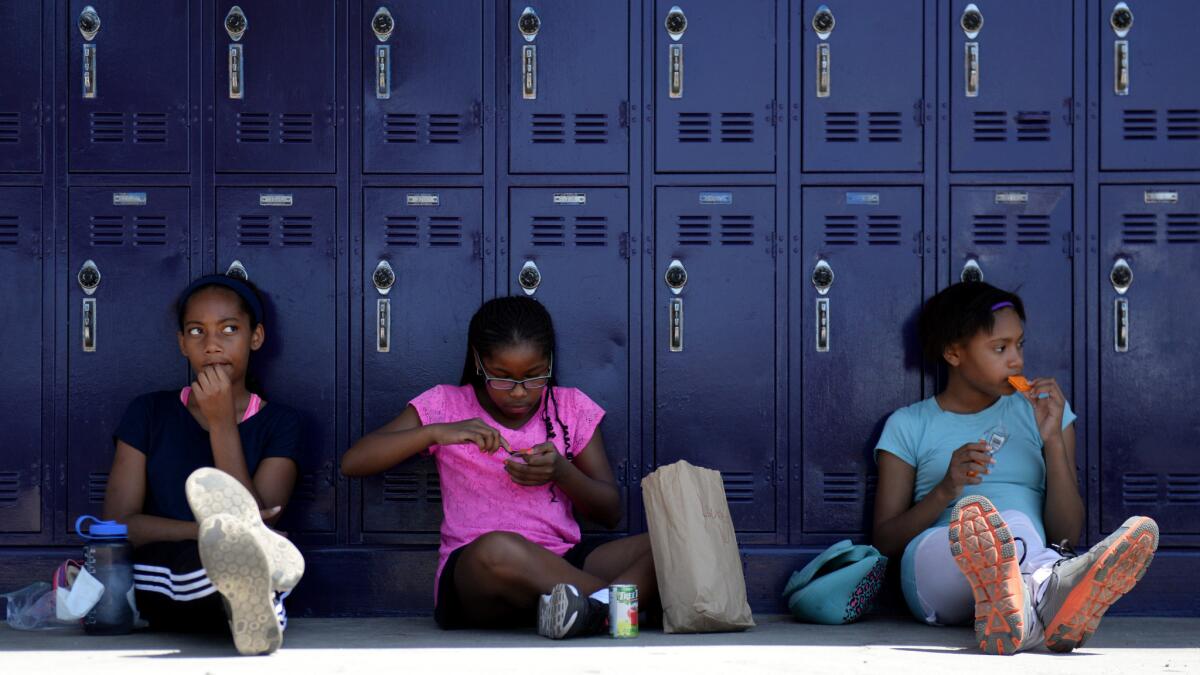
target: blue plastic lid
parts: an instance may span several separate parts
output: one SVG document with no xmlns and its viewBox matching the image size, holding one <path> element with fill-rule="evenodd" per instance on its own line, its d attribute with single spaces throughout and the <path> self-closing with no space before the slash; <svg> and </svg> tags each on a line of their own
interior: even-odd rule
<svg viewBox="0 0 1200 675">
<path fill-rule="evenodd" d="M 125 539 L 128 535 L 128 530 L 126 525 L 117 521 L 105 521 L 86 514 L 77 519 L 75 526 L 76 532 L 85 539 Z M 87 521 L 93 522 L 86 533 L 82 530 L 82 524 Z"/>
</svg>

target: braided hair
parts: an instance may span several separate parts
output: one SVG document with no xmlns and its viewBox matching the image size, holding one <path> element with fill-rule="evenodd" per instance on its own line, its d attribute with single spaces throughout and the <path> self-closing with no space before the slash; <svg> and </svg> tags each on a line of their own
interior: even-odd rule
<svg viewBox="0 0 1200 675">
<path fill-rule="evenodd" d="M 498 297 L 485 303 L 473 315 L 469 325 L 467 349 L 460 384 L 482 387 L 487 385 L 478 369 L 473 355 L 477 352 L 481 359 L 502 348 L 520 344 L 530 344 L 536 347 L 549 359 L 553 359 L 556 345 L 552 319 L 542 304 L 526 296 Z M 568 426 L 561 418 L 555 392 L 556 379 L 552 374 L 541 402 L 541 417 L 545 427 L 547 441 L 557 437 L 555 423 L 563 435 L 564 451 L 569 462 L 575 456 Z M 550 411 L 553 406 L 553 421 Z"/>
</svg>

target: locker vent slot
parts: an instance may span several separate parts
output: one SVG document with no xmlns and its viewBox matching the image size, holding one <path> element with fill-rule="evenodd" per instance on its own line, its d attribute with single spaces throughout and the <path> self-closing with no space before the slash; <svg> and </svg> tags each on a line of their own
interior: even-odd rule
<svg viewBox="0 0 1200 675">
<path fill-rule="evenodd" d="M 0 505 L 14 504 L 17 500 L 19 487 L 19 473 L 15 472 L 0 472 Z"/>
<path fill-rule="evenodd" d="M 1122 242 L 1127 245 L 1142 244 L 1152 245 L 1157 243 L 1157 218 L 1155 214 L 1140 213 L 1122 215 Z"/>
<path fill-rule="evenodd" d="M 16 216 L 4 215 L 0 215 L 0 246 L 16 246 L 19 242 L 19 221 Z"/>
<path fill-rule="evenodd" d="M 318 479 L 316 474 L 312 472 L 308 472 L 300 475 L 297 481 L 292 497 L 292 502 L 315 502 L 317 499 L 317 491 Z"/>
<path fill-rule="evenodd" d="M 167 239 L 167 220 L 165 216 L 134 216 L 133 221 L 135 246 L 165 246 Z"/>
<path fill-rule="evenodd" d="M 754 503 L 754 474 L 749 472 L 722 472 L 723 485 L 727 500 L 730 504 L 739 503 Z"/>
<path fill-rule="evenodd" d="M 385 216 L 385 242 L 387 246 L 416 247 L 419 243 L 419 222 L 417 216 Z"/>
<path fill-rule="evenodd" d="M 824 502 L 828 504 L 850 504 L 859 502 L 861 498 L 861 476 L 855 472 L 827 472 L 822 475 L 822 497 Z"/>
<path fill-rule="evenodd" d="M 1158 479 L 1156 474 L 1138 473 L 1125 473 L 1122 477 L 1122 500 L 1126 505 L 1143 504 L 1154 504 L 1158 502 Z"/>
<path fill-rule="evenodd" d="M 90 218 L 90 237 L 92 246 L 123 246 L 124 226 L 124 216 L 96 215 Z"/>
<path fill-rule="evenodd" d="M 901 221 L 899 215 L 878 214 L 880 215 L 868 215 L 867 220 L 867 245 L 899 245 L 901 241 Z"/>
<path fill-rule="evenodd" d="M 575 246 L 580 247 L 604 247 L 607 243 L 607 218 L 602 216 L 579 216 L 574 219 Z"/>
<path fill-rule="evenodd" d="M 141 112 L 132 114 L 133 120 L 133 143 L 167 143 L 167 113 L 151 113 Z"/>
<path fill-rule="evenodd" d="M 1147 140 L 1152 141 L 1157 140 L 1157 111 L 1152 109 L 1124 109 L 1122 120 L 1123 139 L 1129 141 Z"/>
<path fill-rule="evenodd" d="M 462 218 L 458 216 L 431 216 L 428 221 L 429 247 L 457 247 L 461 245 L 462 233 Z"/>
<path fill-rule="evenodd" d="M 711 217 L 707 215 L 678 215 L 677 221 L 679 240 L 679 246 L 706 246 L 712 244 L 712 226 Z"/>
<path fill-rule="evenodd" d="M 1001 214 L 974 214 L 973 219 L 973 241 L 975 245 L 1005 245 L 1007 240 L 1007 232 L 1006 217 Z"/>
<path fill-rule="evenodd" d="M 456 144 L 460 142 L 461 134 L 461 116 L 456 114 L 429 114 L 428 119 L 428 137 L 429 143 L 440 144 Z"/>
<path fill-rule="evenodd" d="M 279 118 L 279 142 L 286 144 L 308 144 L 314 141 L 314 116 L 310 113 L 280 113 Z"/>
<path fill-rule="evenodd" d="M 417 143 L 419 136 L 419 123 L 418 116 L 414 114 L 387 114 L 384 121 L 384 137 L 385 143 Z"/>
<path fill-rule="evenodd" d="M 824 220 L 825 244 L 831 246 L 851 246 L 858 244 L 857 219 L 852 215 L 841 215 L 827 214 Z"/>
<path fill-rule="evenodd" d="M 608 141 L 608 114 L 574 114 L 574 143 L 579 144 L 602 144 Z"/>
<path fill-rule="evenodd" d="M 313 242 L 313 216 L 282 216 L 281 221 L 282 246 L 311 246 Z"/>
<path fill-rule="evenodd" d="M 1016 218 L 1016 240 L 1018 245 L 1049 245 L 1051 241 L 1051 223 L 1048 215 L 1018 214 Z"/>
<path fill-rule="evenodd" d="M 897 143 L 901 141 L 902 126 L 902 117 L 900 112 L 868 112 L 868 142 Z"/>
<path fill-rule="evenodd" d="M 18 143 L 20 139 L 20 121 L 18 113 L 12 112 L 0 112 L 0 143 Z"/>
<path fill-rule="evenodd" d="M 531 120 L 531 141 L 536 144 L 560 144 L 565 142 L 565 120 L 563 114 L 534 113 Z"/>
<path fill-rule="evenodd" d="M 1178 504 L 1191 505 L 1200 504 L 1200 474 L 1166 474 L 1167 504 Z"/>
<path fill-rule="evenodd" d="M 752 143 L 754 139 L 754 114 L 747 112 L 721 112 L 720 117 L 720 142 L 725 143 Z"/>
<path fill-rule="evenodd" d="M 425 474 L 426 500 L 432 503 L 441 503 L 441 492 L 439 476 L 436 472 L 429 472 Z"/>
<path fill-rule="evenodd" d="M 825 116 L 825 137 L 827 142 L 836 143 L 852 143 L 858 141 L 858 114 L 854 112 L 827 112 Z"/>
<path fill-rule="evenodd" d="M 236 139 L 238 143 L 270 143 L 270 134 L 271 122 L 269 113 L 262 113 L 240 112 L 237 117 L 236 132 Z"/>
<path fill-rule="evenodd" d="M 708 143 L 712 141 L 712 125 L 710 113 L 680 112 L 677 116 L 677 140 L 681 143 Z"/>
<path fill-rule="evenodd" d="M 108 472 L 93 472 L 88 474 L 87 485 L 87 491 L 88 501 L 91 503 L 103 504 L 107 486 Z"/>
<path fill-rule="evenodd" d="M 125 139 L 125 123 L 124 114 L 119 112 L 100 112 L 94 111 L 89 114 L 90 123 L 89 127 L 90 133 L 90 142 L 95 143 L 123 143 Z"/>
<path fill-rule="evenodd" d="M 1007 114 L 1003 111 L 975 111 L 973 118 L 973 141 L 978 142 L 1005 142 L 1007 138 Z"/>
<path fill-rule="evenodd" d="M 437 472 L 420 473 L 416 472 L 390 472 L 383 475 L 383 500 L 387 502 L 414 503 L 420 501 L 422 497 L 429 503 L 441 503 L 441 490 Z"/>
<path fill-rule="evenodd" d="M 270 245 L 271 231 L 270 217 L 265 215 L 243 215 L 239 217 L 237 232 L 237 241 L 240 246 L 266 246 Z"/>
<path fill-rule="evenodd" d="M 532 228 L 532 246 L 549 246 L 560 247 L 565 245 L 565 218 L 548 216 L 533 216 L 531 224 Z"/>
<path fill-rule="evenodd" d="M 1015 115 L 1016 138 L 1018 142 L 1049 142 L 1051 133 L 1051 113 L 1047 111 L 1021 111 Z"/>
<path fill-rule="evenodd" d="M 1169 213 L 1166 220 L 1166 239 L 1168 243 L 1179 244 L 1191 244 L 1200 243 L 1200 214 L 1194 213 Z"/>
<path fill-rule="evenodd" d="M 743 246 L 752 245 L 754 241 L 754 217 L 750 215 L 720 215 L 720 243 L 724 246 Z"/>
<path fill-rule="evenodd" d="M 1167 114 L 1167 137 L 1171 140 L 1200 140 L 1200 109 L 1168 109 Z"/>
</svg>

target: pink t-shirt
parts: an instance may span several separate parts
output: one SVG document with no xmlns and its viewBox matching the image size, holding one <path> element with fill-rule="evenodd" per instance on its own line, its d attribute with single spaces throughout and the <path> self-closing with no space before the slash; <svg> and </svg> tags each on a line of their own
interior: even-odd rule
<svg viewBox="0 0 1200 675">
<path fill-rule="evenodd" d="M 580 541 L 580 530 L 569 499 L 560 489 L 552 488 L 557 501 L 551 501 L 552 484 L 530 487 L 515 484 L 504 469 L 504 460 L 510 456 L 502 449 L 489 456 L 472 443 L 429 447 L 438 469 L 444 514 L 434 592 L 437 597 L 437 582 L 450 552 L 491 531 L 514 532 L 560 556 Z M 512 430 L 495 421 L 479 403 L 472 386 L 437 385 L 410 401 L 423 425 L 451 423 L 478 418 L 497 429 L 515 450 L 530 448 L 547 440 L 541 409 L 520 429 Z M 558 416 L 566 425 L 570 435 L 572 452 L 577 457 L 590 441 L 604 414 L 603 409 L 582 392 L 574 388 L 554 387 Z M 554 418 L 555 408 L 551 405 L 550 415 L 556 436 L 552 441 L 560 454 L 565 454 L 563 432 Z M 548 403 L 548 394 L 544 393 L 542 405 Z"/>
</svg>

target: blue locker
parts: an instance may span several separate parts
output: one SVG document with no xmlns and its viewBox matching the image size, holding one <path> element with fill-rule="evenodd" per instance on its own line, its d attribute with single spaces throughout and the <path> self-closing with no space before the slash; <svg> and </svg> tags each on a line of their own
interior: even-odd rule
<svg viewBox="0 0 1200 675">
<path fill-rule="evenodd" d="M 215 165 L 217 172 L 275 172 L 326 173 L 335 171 L 336 151 L 335 109 L 336 99 L 335 2 L 328 0 L 294 0 L 285 4 L 268 0 L 221 0 L 215 4 L 213 31 L 215 128 Z"/>
<path fill-rule="evenodd" d="M 281 402 L 300 411 L 305 417 L 304 445 L 301 449 L 298 482 L 280 527 L 289 532 L 331 533 L 337 523 L 335 485 L 337 398 L 336 385 L 338 325 L 336 307 L 335 189 L 329 188 L 226 188 L 216 190 L 216 237 L 218 270 L 224 272 L 237 267 L 266 295 L 265 344 L 254 356 L 254 368 L 266 391 L 265 400 Z"/>
<path fill-rule="evenodd" d="M 0 406 L 5 448 L 0 457 L 0 533 L 35 533 L 41 530 L 42 405 L 43 399 L 42 349 L 45 342 L 42 327 L 42 316 L 41 189 L 37 187 L 2 187 L 0 191 L 0 287 L 5 289 L 5 298 L 0 301 L 0 325 L 4 326 L 4 359 L 6 374 L 0 381 Z"/>
<path fill-rule="evenodd" d="M 654 290 L 655 464 L 662 466 L 680 459 L 721 471 L 731 513 L 741 542 L 772 541 L 781 526 L 778 501 L 782 471 L 776 456 L 776 363 L 775 311 L 778 294 L 774 261 L 775 213 L 774 188 L 764 187 L 707 188 L 660 187 L 656 192 L 653 284 Z"/>
<path fill-rule="evenodd" d="M 803 103 L 803 167 L 805 171 L 921 171 L 923 149 L 924 18 L 922 0 L 875 0 L 866 2 L 851 0 L 805 0 L 794 18 L 800 34 Z"/>
<path fill-rule="evenodd" d="M 626 504 L 629 457 L 630 325 L 629 204 L 626 188 L 563 189 L 527 188 L 510 191 L 508 293 L 530 295 L 545 304 L 554 319 L 557 341 L 556 377 L 562 385 L 579 387 L 607 411 L 600 429 L 612 468 Z M 573 448 L 580 451 L 590 439 L 572 437 Z M 624 519 L 617 529 L 627 529 Z"/>
<path fill-rule="evenodd" d="M 1195 27 L 1200 20 L 1200 5 L 1192 0 L 1167 0 L 1120 2 L 1105 0 L 1094 15 L 1098 23 L 1095 35 L 1099 45 L 1100 167 L 1105 170 L 1200 170 L 1200 89 L 1194 85 L 1200 65 L 1200 42 L 1196 38 Z"/>
<path fill-rule="evenodd" d="M 66 17 L 68 68 L 67 89 L 69 170 L 81 172 L 188 172 L 189 150 L 188 116 L 189 96 L 190 13 L 187 0 L 118 2 L 113 0 L 70 0 Z"/>
<path fill-rule="evenodd" d="M 802 420 L 802 463 L 793 469 L 793 481 L 802 477 L 803 531 L 808 534 L 869 532 L 876 476 L 873 450 L 889 413 L 922 398 L 921 361 L 912 319 L 922 302 L 922 193 L 920 187 L 807 187 L 802 191 L 803 225 L 803 290 L 794 340 L 800 344 L 801 374 L 800 391 L 793 387 L 803 407 L 792 414 L 793 425 Z"/>
<path fill-rule="evenodd" d="M 556 0 L 528 5 L 526 0 L 510 0 L 506 31 L 509 47 L 509 170 L 514 173 L 627 173 L 629 148 L 628 118 L 629 78 L 628 49 L 629 8 L 627 0 L 590 1 L 586 0 Z"/>
<path fill-rule="evenodd" d="M 1101 240 L 1099 292 L 1100 416 L 1100 529 L 1106 533 L 1119 526 L 1127 516 L 1136 514 L 1154 517 L 1164 535 L 1186 535 L 1189 543 L 1200 542 L 1200 469 L 1195 458 L 1197 402 L 1200 397 L 1200 382 L 1195 378 L 1200 341 L 1194 325 L 1200 298 L 1197 272 L 1200 268 L 1200 185 L 1100 186 L 1100 232 Z"/>
<path fill-rule="evenodd" d="M 954 0 L 950 7 L 950 38 L 945 44 L 949 50 L 951 113 L 951 169 L 955 171 L 1069 171 L 1072 167 L 1073 0 L 975 0 Z"/>
<path fill-rule="evenodd" d="M 73 187 L 68 195 L 67 316 L 67 407 L 63 414 L 67 422 L 67 483 L 66 510 L 69 523 L 82 514 L 100 515 L 114 451 L 112 436 L 128 403 L 136 396 L 153 391 L 175 389 L 187 385 L 188 361 L 179 352 L 174 301 L 190 280 L 188 246 L 189 228 L 189 189 L 180 187 L 101 188 Z"/>
<path fill-rule="evenodd" d="M 482 173 L 483 148 L 483 33 L 481 0 L 429 0 L 383 3 L 364 1 L 362 5 L 363 139 L 364 172 L 371 173 Z"/>
<path fill-rule="evenodd" d="M 775 4 L 769 0 L 743 0 L 735 9 L 721 0 L 656 0 L 653 26 L 654 50 L 650 57 L 654 68 L 655 167 L 658 172 L 773 172 L 775 165 L 776 94 L 775 89 Z"/>
<path fill-rule="evenodd" d="M 479 188 L 369 188 L 364 192 L 363 317 L 363 433 L 384 425 L 401 412 L 409 400 L 436 384 L 457 383 L 465 351 L 467 325 L 483 299 L 482 229 L 484 203 Z M 431 457 L 418 457 L 379 476 L 362 480 L 362 528 L 365 533 L 402 532 L 429 543 L 437 542 L 442 515 L 439 477 Z"/>
<path fill-rule="evenodd" d="M 40 172 L 42 165 L 41 155 L 42 67 L 42 5 L 40 1 L 26 0 L 22 2 L 7 2 L 0 5 L 0 25 L 19 28 L 8 32 L 6 39 L 0 42 L 0 63 L 6 64 L 0 80 L 0 172 Z"/>
</svg>

